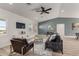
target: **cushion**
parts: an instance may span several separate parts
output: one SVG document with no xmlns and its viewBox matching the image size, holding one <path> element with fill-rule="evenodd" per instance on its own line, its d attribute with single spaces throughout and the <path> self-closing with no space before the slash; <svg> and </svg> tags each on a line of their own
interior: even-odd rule
<svg viewBox="0 0 79 59">
<path fill-rule="evenodd" d="M 50 41 L 55 42 L 60 42 L 61 39 L 59 35 L 56 35 L 54 39 Z"/>
<path fill-rule="evenodd" d="M 56 34 L 55 34 L 51 35 L 51 37 L 49 39 L 49 41 L 54 40 L 56 36 Z"/>
</svg>

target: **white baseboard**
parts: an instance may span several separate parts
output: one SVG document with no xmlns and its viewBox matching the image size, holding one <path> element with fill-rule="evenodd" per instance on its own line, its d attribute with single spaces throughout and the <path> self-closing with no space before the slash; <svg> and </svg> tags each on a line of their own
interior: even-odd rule
<svg viewBox="0 0 79 59">
<path fill-rule="evenodd" d="M 64 38 L 76 38 L 76 36 L 64 36 Z"/>
</svg>

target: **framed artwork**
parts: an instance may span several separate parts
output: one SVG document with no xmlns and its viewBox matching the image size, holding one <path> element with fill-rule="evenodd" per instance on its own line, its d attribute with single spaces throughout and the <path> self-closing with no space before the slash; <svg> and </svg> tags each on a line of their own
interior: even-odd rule
<svg viewBox="0 0 79 59">
<path fill-rule="evenodd" d="M 72 30 L 79 30 L 79 23 L 72 23 Z"/>
</svg>

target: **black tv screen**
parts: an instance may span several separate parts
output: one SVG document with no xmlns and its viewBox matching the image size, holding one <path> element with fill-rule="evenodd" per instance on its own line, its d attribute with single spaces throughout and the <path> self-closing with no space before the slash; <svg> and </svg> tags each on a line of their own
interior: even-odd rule
<svg viewBox="0 0 79 59">
<path fill-rule="evenodd" d="M 24 23 L 16 22 L 16 28 L 21 29 L 25 29 L 25 24 Z"/>
</svg>

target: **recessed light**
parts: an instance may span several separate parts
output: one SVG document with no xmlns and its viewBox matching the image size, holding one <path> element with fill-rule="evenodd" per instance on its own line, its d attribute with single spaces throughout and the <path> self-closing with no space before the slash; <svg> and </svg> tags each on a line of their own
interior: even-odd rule
<svg viewBox="0 0 79 59">
<path fill-rule="evenodd" d="M 64 11 L 65 10 L 61 10 L 62 14 Z"/>
</svg>

